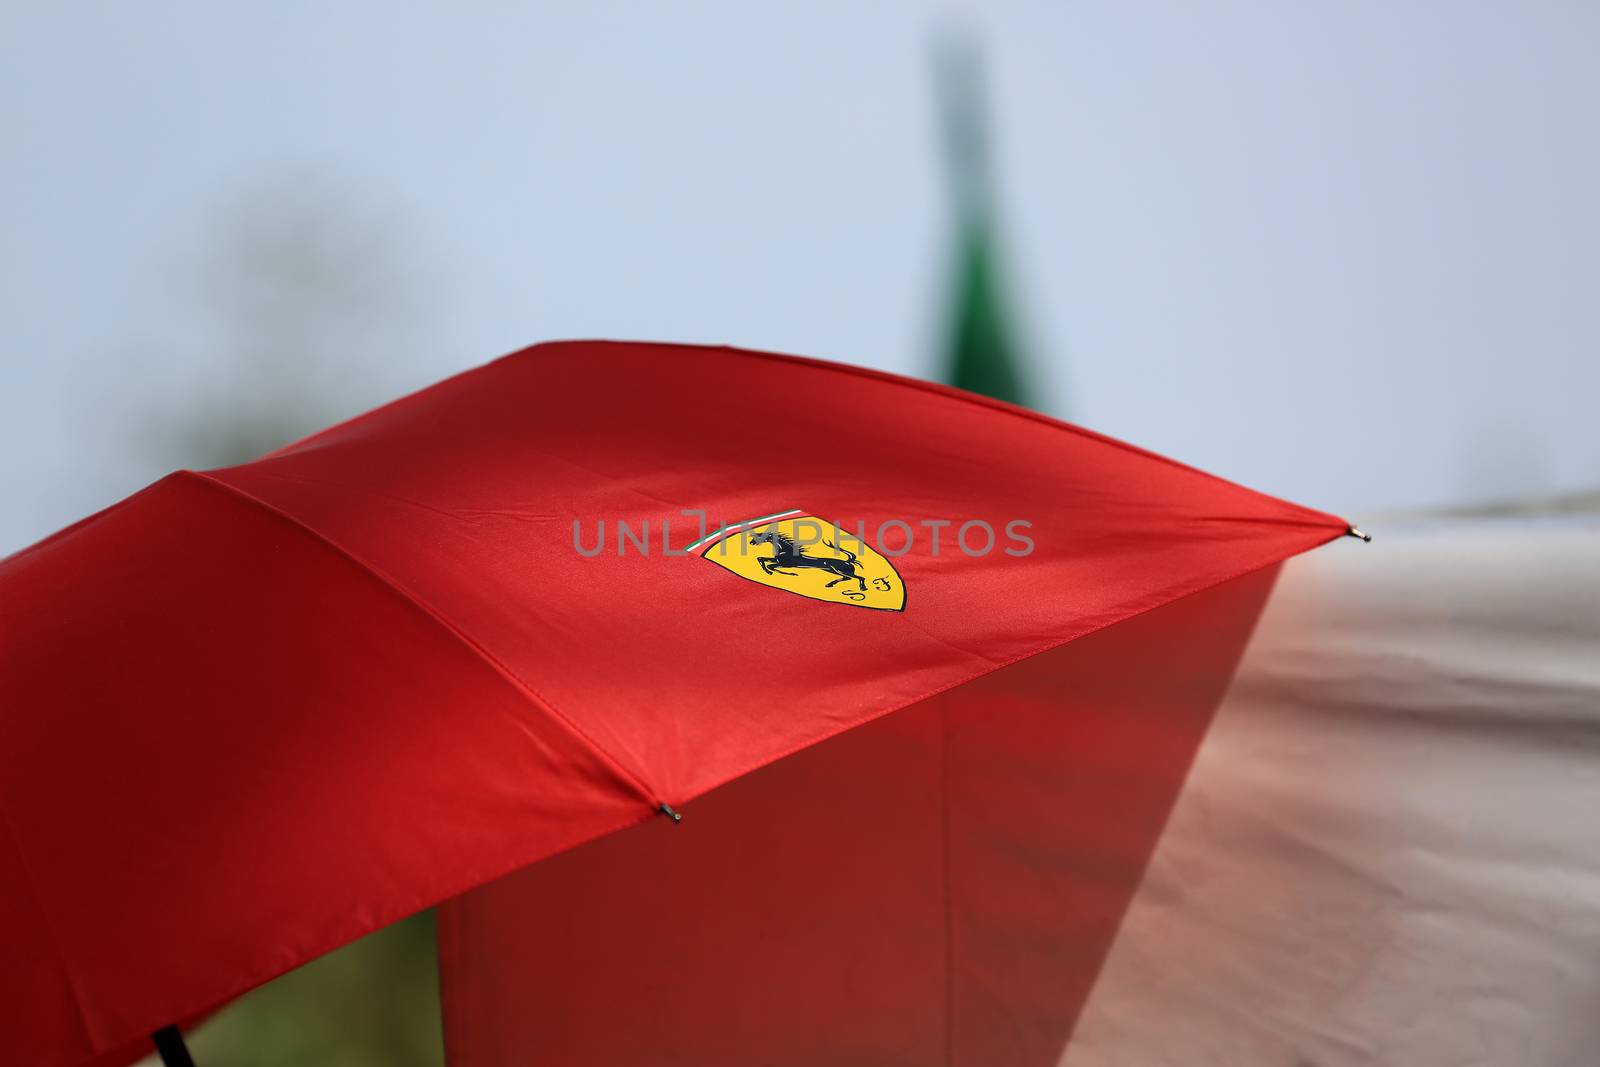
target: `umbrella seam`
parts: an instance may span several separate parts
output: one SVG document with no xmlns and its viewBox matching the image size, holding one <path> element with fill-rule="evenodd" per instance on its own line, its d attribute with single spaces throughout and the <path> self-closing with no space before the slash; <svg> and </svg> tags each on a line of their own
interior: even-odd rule
<svg viewBox="0 0 1600 1067">
<path fill-rule="evenodd" d="M 640 793 L 641 797 L 653 808 L 660 802 L 657 792 L 638 774 L 625 765 L 516 672 L 450 619 L 393 577 L 314 527 L 279 507 L 237 486 L 204 472 L 185 470 L 176 473 L 230 495 L 274 516 L 324 544 L 428 617 L 469 649 L 481 660 L 517 686 L 532 704 L 562 724 L 578 739 Z"/>
</svg>

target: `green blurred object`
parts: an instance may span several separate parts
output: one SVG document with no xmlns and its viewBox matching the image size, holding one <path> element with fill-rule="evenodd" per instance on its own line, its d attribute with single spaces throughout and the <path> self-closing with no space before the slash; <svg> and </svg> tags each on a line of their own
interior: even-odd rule
<svg viewBox="0 0 1600 1067">
<path fill-rule="evenodd" d="M 938 54 L 937 74 L 943 105 L 947 150 L 957 214 L 958 237 L 953 310 L 943 368 L 945 380 L 957 387 L 1020 405 L 1029 405 L 1029 390 L 1021 369 L 1021 360 L 1002 295 L 996 222 L 992 195 L 980 71 L 976 50 L 968 40 L 949 40 Z"/>
<path fill-rule="evenodd" d="M 444 1062 L 436 952 L 434 913 L 430 910 L 382 929 L 292 971 L 238 998 L 186 1036 L 198 1067 L 283 1067 L 290 1064 L 323 1067 L 442 1067 Z M 159 1066 L 153 1057 L 143 1063 Z"/>
<path fill-rule="evenodd" d="M 954 386 L 1026 407 L 1030 402 L 1018 368 L 1018 356 L 999 295 L 992 235 L 986 226 L 967 224 L 961 239 L 957 294 L 945 378 Z"/>
</svg>

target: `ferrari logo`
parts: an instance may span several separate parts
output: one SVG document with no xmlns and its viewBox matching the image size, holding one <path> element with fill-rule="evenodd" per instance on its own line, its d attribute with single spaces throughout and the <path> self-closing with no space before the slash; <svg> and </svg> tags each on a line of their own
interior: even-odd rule
<svg viewBox="0 0 1600 1067">
<path fill-rule="evenodd" d="M 904 583 L 890 561 L 849 533 L 834 529 L 833 524 L 795 510 L 730 525 L 690 547 L 691 551 L 745 579 L 813 599 L 880 610 L 903 611 L 906 593 Z"/>
</svg>

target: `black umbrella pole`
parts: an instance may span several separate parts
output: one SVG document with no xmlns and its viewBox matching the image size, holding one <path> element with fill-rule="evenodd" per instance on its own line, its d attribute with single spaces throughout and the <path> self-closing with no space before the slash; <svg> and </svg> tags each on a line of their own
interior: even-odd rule
<svg viewBox="0 0 1600 1067">
<path fill-rule="evenodd" d="M 155 1032 L 152 1036 L 156 1048 L 165 1067 L 196 1067 L 191 1056 L 179 1028 L 175 1025 L 170 1025 Z"/>
</svg>

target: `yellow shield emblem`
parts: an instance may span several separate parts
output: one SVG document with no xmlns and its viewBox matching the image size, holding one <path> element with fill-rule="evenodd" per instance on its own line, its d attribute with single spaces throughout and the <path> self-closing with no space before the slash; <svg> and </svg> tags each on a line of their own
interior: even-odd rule
<svg viewBox="0 0 1600 1067">
<path fill-rule="evenodd" d="M 812 599 L 879 610 L 903 611 L 906 597 L 905 584 L 891 562 L 848 530 L 837 529 L 834 524 L 796 510 L 731 524 L 691 546 L 688 550 L 745 579 Z"/>
</svg>

